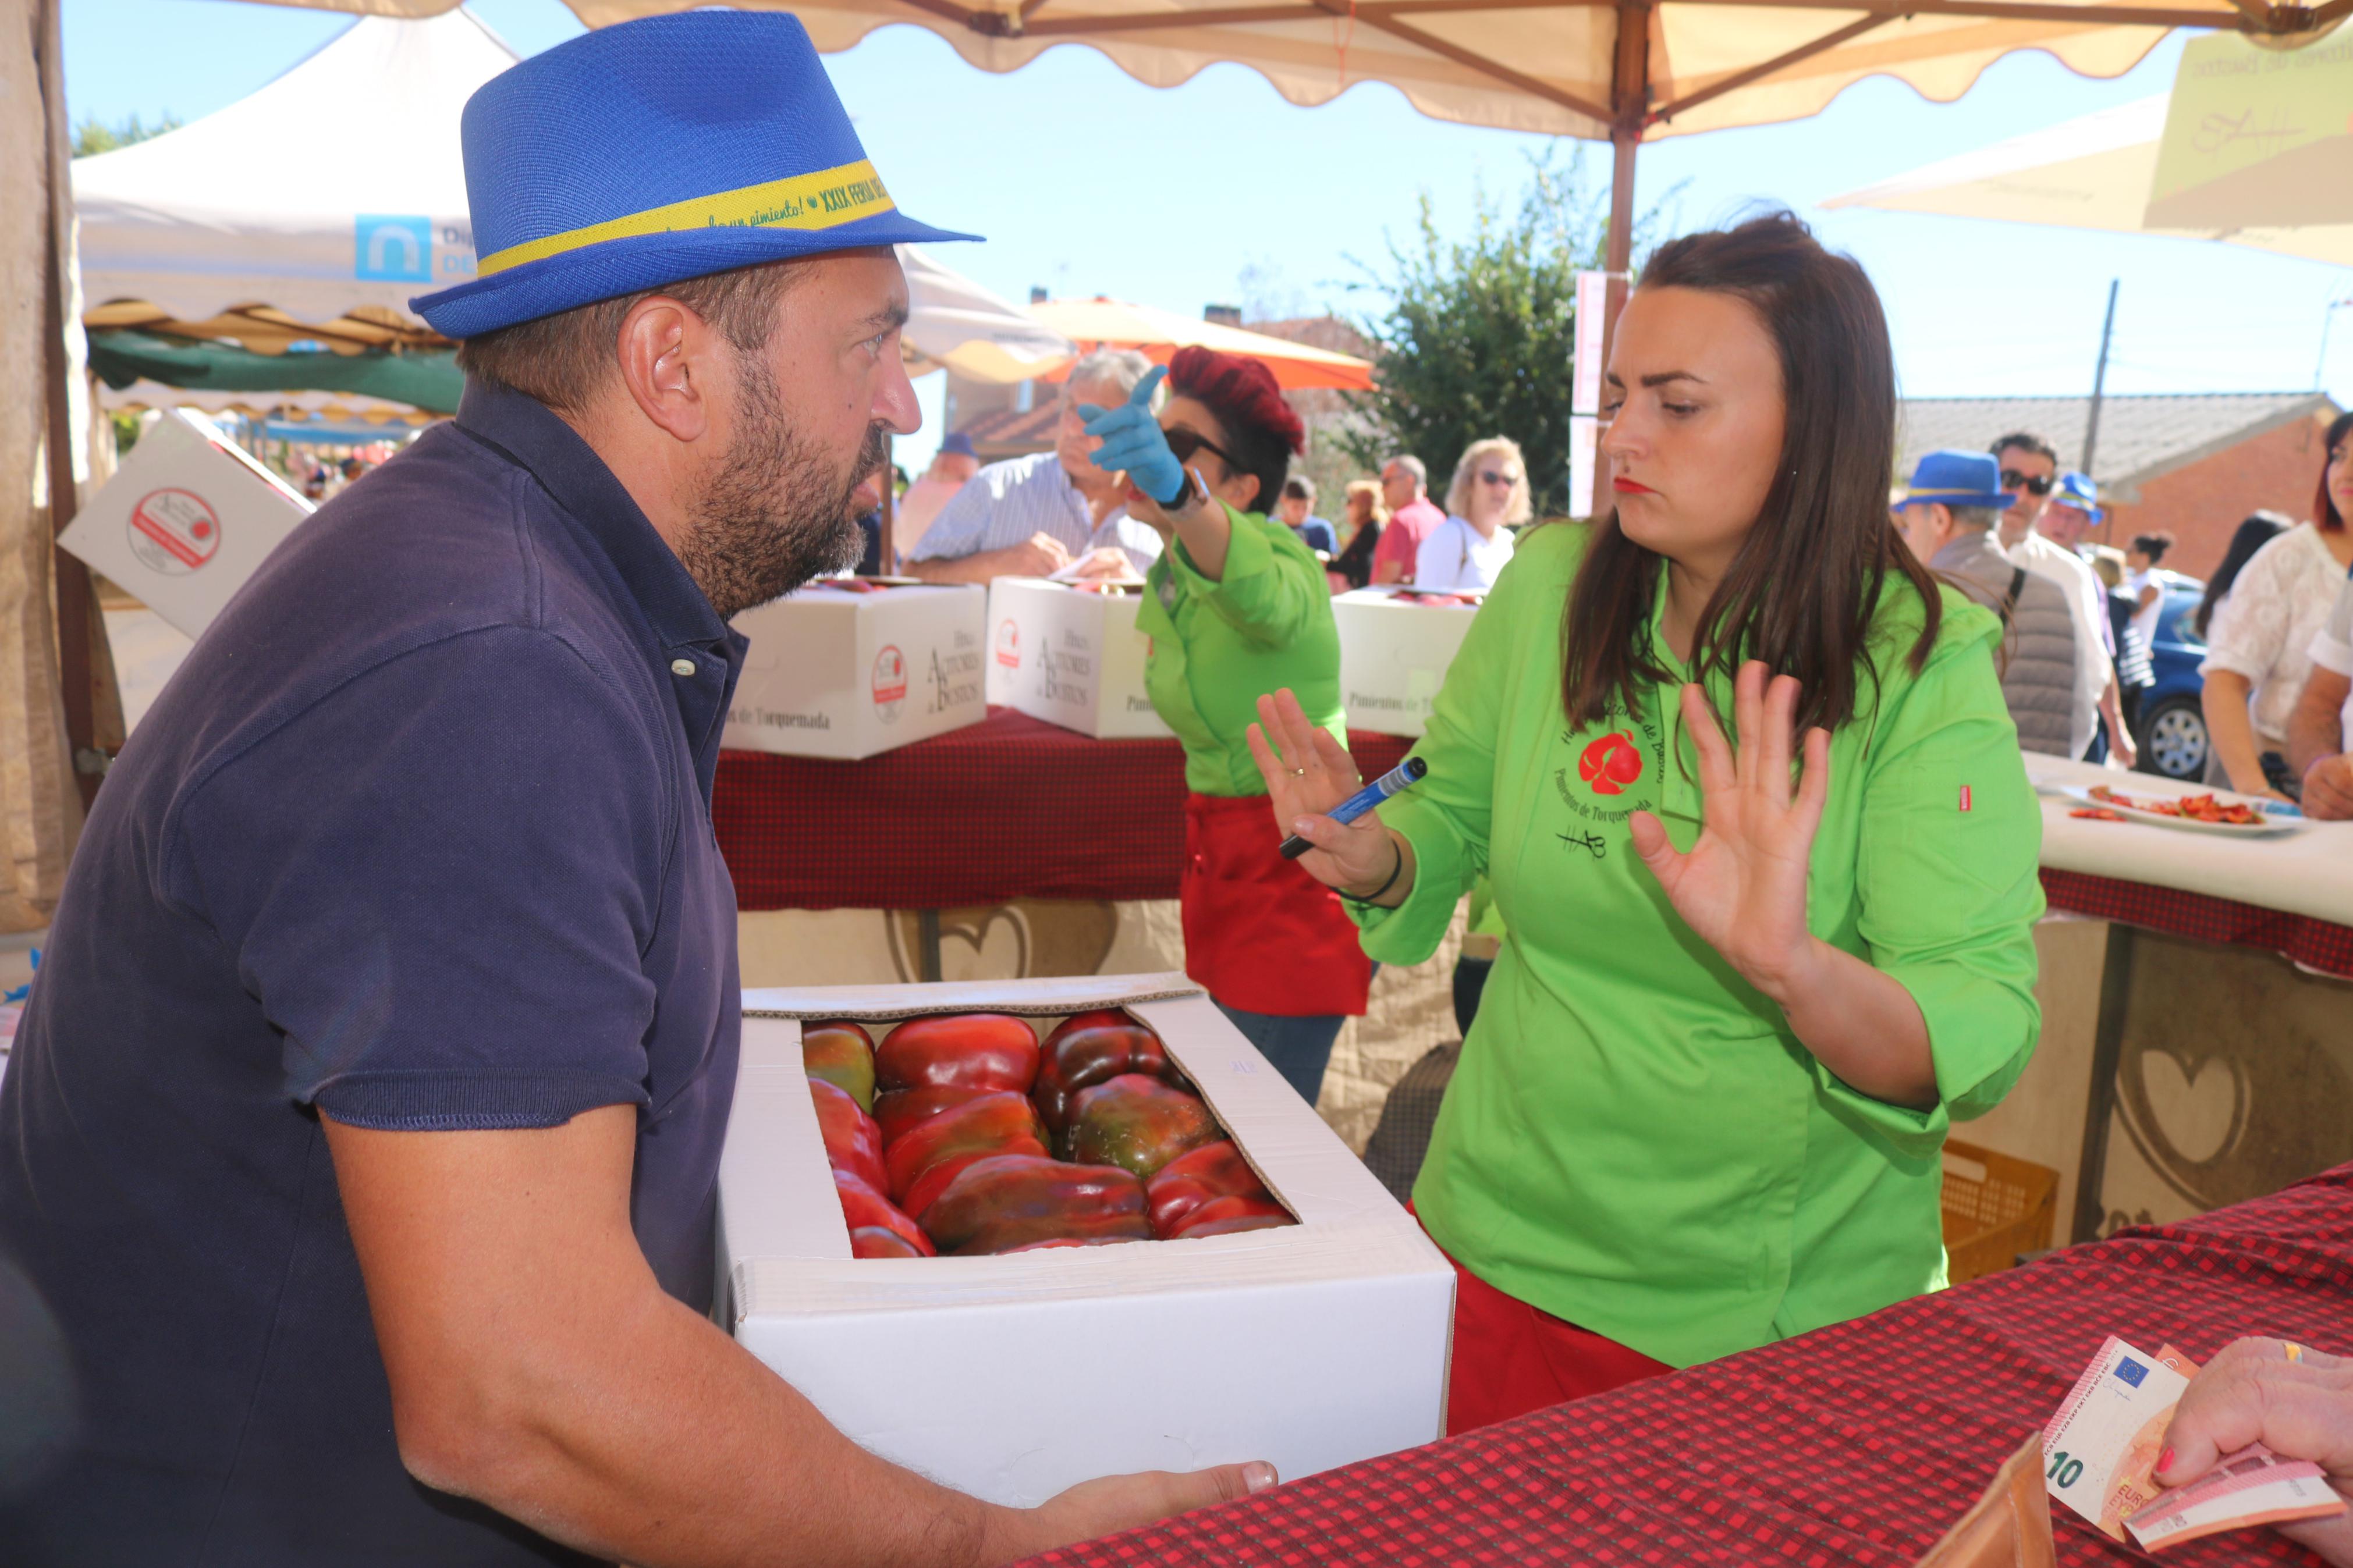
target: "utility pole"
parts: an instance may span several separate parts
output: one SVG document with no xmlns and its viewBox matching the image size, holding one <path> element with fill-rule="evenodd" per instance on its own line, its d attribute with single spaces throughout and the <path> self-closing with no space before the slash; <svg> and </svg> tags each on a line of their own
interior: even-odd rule
<svg viewBox="0 0 2353 1568">
<path fill-rule="evenodd" d="M 2108 362 L 2120 279 L 2112 279 L 2083 446 L 2082 470 L 2087 477 L 2095 477 L 2094 467 L 2104 393 L 2105 373 Z"/>
</svg>

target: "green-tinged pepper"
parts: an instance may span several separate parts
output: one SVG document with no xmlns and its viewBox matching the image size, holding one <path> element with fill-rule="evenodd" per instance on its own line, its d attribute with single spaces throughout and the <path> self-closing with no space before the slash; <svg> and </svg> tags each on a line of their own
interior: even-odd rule
<svg viewBox="0 0 2353 1568">
<path fill-rule="evenodd" d="M 1028 1093 L 1036 1079 L 1039 1056 L 1037 1036 L 1025 1020 L 1003 1014 L 974 1013 L 911 1019 L 894 1027 L 876 1053 L 878 1082 L 882 1089 L 948 1087 Z"/>
<path fill-rule="evenodd" d="M 878 1227 L 889 1230 L 916 1247 L 922 1256 L 935 1255 L 932 1241 L 913 1218 L 889 1201 L 882 1193 L 858 1177 L 836 1168 L 833 1173 L 838 1195 L 847 1223 L 853 1235 L 861 1228 Z"/>
<path fill-rule="evenodd" d="M 807 1081 L 829 1163 L 880 1189 L 889 1185 L 880 1127 L 847 1092 L 829 1080 L 816 1078 Z"/>
<path fill-rule="evenodd" d="M 1206 1103 L 1152 1077 L 1125 1073 L 1079 1091 L 1071 1100 L 1065 1153 L 1076 1163 L 1119 1165 L 1145 1181 L 1182 1153 L 1223 1137 Z"/>
<path fill-rule="evenodd" d="M 1271 1194 L 1231 1141 L 1220 1140 L 1192 1150 L 1167 1163 L 1147 1183 L 1148 1211 L 1155 1235 L 1169 1237 L 1177 1225 L 1199 1206 L 1215 1199 L 1230 1196 L 1270 1198 Z"/>
<path fill-rule="evenodd" d="M 830 1081 L 853 1098 L 863 1111 L 873 1111 L 876 1086 L 873 1042 L 864 1028 L 852 1021 L 828 1021 L 805 1024 L 802 1037 L 805 1071 L 810 1079 Z"/>
<path fill-rule="evenodd" d="M 1166 1240 L 1198 1238 L 1293 1225 L 1297 1222 L 1290 1213 L 1271 1198 L 1234 1195 L 1213 1199 L 1193 1209 L 1166 1234 Z"/>
<path fill-rule="evenodd" d="M 886 1157 L 891 1193 L 903 1208 L 918 1218 L 962 1165 L 985 1155 L 998 1153 L 1045 1154 L 1045 1133 L 1033 1105 L 1025 1096 L 1008 1090 L 985 1094 L 923 1121 L 890 1146 Z"/>
<path fill-rule="evenodd" d="M 1117 1010 L 1098 1010 L 1074 1015 L 1054 1029 L 1043 1042 L 1035 1096 L 1048 1128 L 1059 1137 L 1066 1126 L 1069 1099 L 1081 1090 L 1125 1073 L 1138 1073 L 1171 1080 L 1176 1072 L 1156 1034 Z"/>
<path fill-rule="evenodd" d="M 1035 1155 L 990 1155 L 963 1168 L 924 1214 L 925 1228 L 943 1252 L 964 1256 L 998 1253 L 1042 1241 L 1150 1240 L 1144 1184 L 1130 1173 L 1113 1166 L 1069 1164 Z"/>
<path fill-rule="evenodd" d="M 877 1098 L 873 1110 L 886 1151 L 910 1131 L 934 1116 L 996 1090 L 947 1087 L 929 1087 L 881 1092 Z"/>
</svg>

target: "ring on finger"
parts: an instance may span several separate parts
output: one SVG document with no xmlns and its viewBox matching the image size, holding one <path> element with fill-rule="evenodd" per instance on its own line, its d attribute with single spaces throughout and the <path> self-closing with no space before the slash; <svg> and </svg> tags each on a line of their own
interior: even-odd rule
<svg viewBox="0 0 2353 1568">
<path fill-rule="evenodd" d="M 1290 771 L 1294 777 L 1305 777 L 1307 771 L 1303 766 L 1293 767 Z"/>
</svg>

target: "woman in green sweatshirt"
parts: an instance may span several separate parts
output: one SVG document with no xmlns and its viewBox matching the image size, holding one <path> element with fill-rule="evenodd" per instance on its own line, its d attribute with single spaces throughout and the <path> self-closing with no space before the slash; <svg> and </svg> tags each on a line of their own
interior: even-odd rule
<svg viewBox="0 0 2353 1568">
<path fill-rule="evenodd" d="M 2040 1023 L 2032 994 L 2040 818 L 1998 683 L 1995 617 L 1937 586 L 1898 544 L 1885 511 L 1894 416 L 1893 363 L 1879 302 L 1862 271 L 1782 215 L 1671 242 L 1649 264 L 1618 325 L 1609 369 L 1613 515 L 1526 535 L 1451 668 L 1421 743 L 1427 780 L 1348 827 L 1320 815 L 1354 787 L 1355 770 L 1282 700 L 1269 700 L 1253 739 L 1280 822 L 1314 840 L 1307 868 L 1351 899 L 1373 957 L 1411 963 L 1435 950 L 1461 892 L 1483 871 L 1508 929 L 1414 1194 L 1424 1226 L 1461 1269 L 1451 1415 L 1456 1430 L 1862 1314 L 1943 1283 L 1939 1153 L 1950 1121 L 1989 1110 L 2023 1069 Z"/>
</svg>

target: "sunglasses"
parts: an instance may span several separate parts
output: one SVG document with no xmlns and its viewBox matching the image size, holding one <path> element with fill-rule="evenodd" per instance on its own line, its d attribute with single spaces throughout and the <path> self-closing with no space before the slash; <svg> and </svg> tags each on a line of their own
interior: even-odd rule
<svg viewBox="0 0 2353 1568">
<path fill-rule="evenodd" d="M 2038 497 L 2048 495 L 2056 481 L 2052 476 L 2030 476 L 2014 469 L 2002 469 L 2000 476 L 2000 482 L 2004 490 L 2022 490 Z"/>
<path fill-rule="evenodd" d="M 1199 450 L 1206 449 L 1215 454 L 1232 470 L 1239 473 L 1243 468 L 1229 452 L 1208 438 L 1186 426 L 1178 426 L 1164 430 L 1164 437 L 1171 451 L 1180 464 L 1189 464 Z"/>
<path fill-rule="evenodd" d="M 1494 470 L 1482 470 L 1479 474 L 1479 479 L 1486 484 L 1508 487 L 1516 485 L 1519 481 L 1519 475 Z"/>
</svg>

